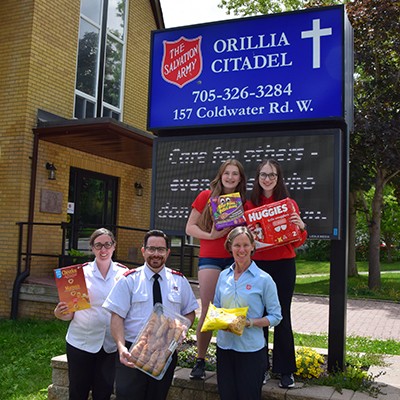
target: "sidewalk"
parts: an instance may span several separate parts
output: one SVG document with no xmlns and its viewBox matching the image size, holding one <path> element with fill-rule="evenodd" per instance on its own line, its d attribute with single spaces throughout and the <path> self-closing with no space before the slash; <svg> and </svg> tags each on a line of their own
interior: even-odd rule
<svg viewBox="0 0 400 400">
<path fill-rule="evenodd" d="M 385 340 L 392 339 L 400 341 L 400 304 L 392 302 L 347 299 L 347 336 L 357 336 L 368 337 Z M 292 323 L 294 331 L 300 333 L 328 333 L 329 311 L 329 298 L 324 296 L 295 295 L 293 298 L 292 309 Z"/>
<path fill-rule="evenodd" d="M 347 318 L 346 335 L 351 336 L 370 337 L 368 338 L 385 340 L 392 339 L 398 341 L 400 347 L 400 304 L 393 302 L 362 300 L 353 300 L 347 299 Z M 292 324 L 294 332 L 310 334 L 328 334 L 329 312 L 329 297 L 322 296 L 294 295 L 292 305 Z M 382 367 L 371 367 L 369 372 L 373 374 L 375 380 L 381 387 L 382 394 L 378 396 L 378 400 L 400 400 L 400 356 L 385 356 L 384 360 L 387 365 Z M 341 399 L 362 400 L 373 399 L 364 393 L 356 393 L 351 397 L 343 396 L 336 392 L 335 397 L 324 397 L 322 393 L 320 399 Z M 199 300 L 198 285 L 192 284 L 195 295 Z"/>
</svg>

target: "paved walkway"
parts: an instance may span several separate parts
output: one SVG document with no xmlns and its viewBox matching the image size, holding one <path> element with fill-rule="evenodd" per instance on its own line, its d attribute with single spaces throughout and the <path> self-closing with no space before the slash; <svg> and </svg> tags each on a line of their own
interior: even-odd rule
<svg viewBox="0 0 400 400">
<path fill-rule="evenodd" d="M 400 347 L 400 303 L 390 302 L 366 300 L 353 300 L 347 299 L 347 313 L 346 336 L 358 336 L 385 340 L 392 339 L 398 341 Z M 293 330 L 297 333 L 304 333 L 327 334 L 329 321 L 329 297 L 321 296 L 295 295 L 292 304 L 292 320 Z M 376 376 L 375 381 L 385 386 L 383 391 L 385 394 L 377 398 L 384 400 L 400 400 L 400 356 L 385 356 L 386 366 L 372 367 L 369 372 Z M 198 286 L 195 284 L 191 285 L 198 299 Z M 364 399 L 364 395 L 360 395 L 357 399 Z M 366 396 L 365 399 L 371 399 L 371 397 Z"/>
<path fill-rule="evenodd" d="M 400 341 L 400 304 L 392 302 L 347 299 L 347 323 L 346 332 L 348 336 L 353 336 L 370 337 L 376 339 L 394 339 Z M 293 299 L 292 308 L 292 323 L 294 331 L 300 333 L 328 333 L 329 313 L 329 298 L 324 296 L 295 295 Z"/>
</svg>

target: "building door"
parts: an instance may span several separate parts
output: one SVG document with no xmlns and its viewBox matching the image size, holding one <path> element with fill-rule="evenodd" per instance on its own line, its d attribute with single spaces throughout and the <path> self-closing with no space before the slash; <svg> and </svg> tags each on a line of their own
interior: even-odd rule
<svg viewBox="0 0 400 400">
<path fill-rule="evenodd" d="M 70 168 L 70 181 L 68 203 L 68 219 L 70 223 L 70 228 L 67 232 L 66 250 L 74 249 L 86 253 L 89 249 L 89 238 L 93 231 L 101 227 L 109 227 L 116 224 L 116 212 L 117 196 L 118 178 L 111 176 L 80 169 L 76 168 Z"/>
</svg>

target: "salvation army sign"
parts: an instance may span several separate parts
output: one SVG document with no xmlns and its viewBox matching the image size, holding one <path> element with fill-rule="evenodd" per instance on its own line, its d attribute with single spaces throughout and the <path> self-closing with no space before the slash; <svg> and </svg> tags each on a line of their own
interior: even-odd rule
<svg viewBox="0 0 400 400">
<path fill-rule="evenodd" d="M 201 36 L 191 40 L 181 37 L 176 41 L 172 42 L 164 41 L 164 53 L 162 63 L 162 68 L 161 73 L 165 81 L 176 85 L 180 88 L 199 77 L 202 71 L 202 59 L 200 46 L 201 42 Z"/>
<path fill-rule="evenodd" d="M 290 13 L 285 13 L 156 31 L 152 32 L 148 120 L 148 130 L 156 130 L 215 125 L 261 123 L 326 119 L 346 119 L 352 97 L 347 87 L 352 77 L 352 62 L 349 47 L 351 30 L 343 5 Z"/>
</svg>

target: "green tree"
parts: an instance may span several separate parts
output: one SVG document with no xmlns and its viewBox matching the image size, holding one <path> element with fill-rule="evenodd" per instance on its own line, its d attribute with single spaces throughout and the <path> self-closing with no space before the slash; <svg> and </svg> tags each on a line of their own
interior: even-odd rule
<svg viewBox="0 0 400 400">
<path fill-rule="evenodd" d="M 219 8 L 226 9 L 228 15 L 232 13 L 235 15 L 242 16 L 262 15 L 303 9 L 309 7 L 326 6 L 345 3 L 347 1 L 323 0 L 222 0 L 218 6 Z"/>
<path fill-rule="evenodd" d="M 399 128 L 400 118 L 400 42 L 399 38 L 400 24 L 400 1 L 386 0 L 363 0 L 347 4 L 347 11 L 354 30 L 355 66 L 355 131 L 351 138 L 353 149 L 351 156 L 353 173 L 360 176 L 360 170 L 367 179 L 373 177 L 374 193 L 369 211 L 369 289 L 380 288 L 380 251 L 382 214 L 384 203 L 384 189 L 400 172 L 400 132 Z"/>
<path fill-rule="evenodd" d="M 399 255 L 396 246 L 400 239 L 400 232 L 398 228 L 400 220 L 400 205 L 399 200 L 395 194 L 395 187 L 391 184 L 385 186 L 384 193 L 384 203 L 382 211 L 381 230 L 381 248 L 383 251 L 381 254 L 381 260 L 385 257 L 387 262 L 392 262 L 398 259 Z M 375 189 L 371 188 L 370 190 L 366 191 L 360 199 L 362 200 L 357 205 L 357 244 L 360 251 L 359 255 L 361 259 L 365 259 L 365 254 L 368 254 L 369 242 L 369 227 L 371 223 L 370 218 L 370 211 Z"/>
<path fill-rule="evenodd" d="M 400 232 L 399 228 L 400 224 L 400 204 L 398 200 L 395 195 L 395 188 L 391 185 L 385 188 L 384 205 L 382 213 L 382 239 L 385 246 L 385 254 L 387 262 L 394 262 L 394 251 L 397 251 L 396 247 L 399 242 L 400 244 Z"/>
<path fill-rule="evenodd" d="M 355 129 L 350 139 L 351 143 L 351 173 L 350 220 L 350 233 L 355 232 L 355 203 L 363 201 L 364 191 L 372 185 L 374 189 L 374 195 L 369 212 L 369 288 L 380 288 L 380 253 L 381 223 L 383 204 L 383 192 L 386 185 L 400 173 L 400 132 L 399 128 L 400 116 L 400 42 L 399 38 L 400 24 L 400 0 L 372 0 L 346 1 L 312 0 L 308 1 L 292 0 L 281 1 L 269 0 L 222 0 L 219 6 L 227 9 L 228 15 L 232 12 L 236 15 L 247 15 L 266 14 L 285 10 L 289 11 L 307 7 L 345 4 L 349 18 L 354 30 L 355 73 Z M 350 274 L 356 274 L 355 256 L 355 238 L 351 236 L 350 249 Z"/>
</svg>

